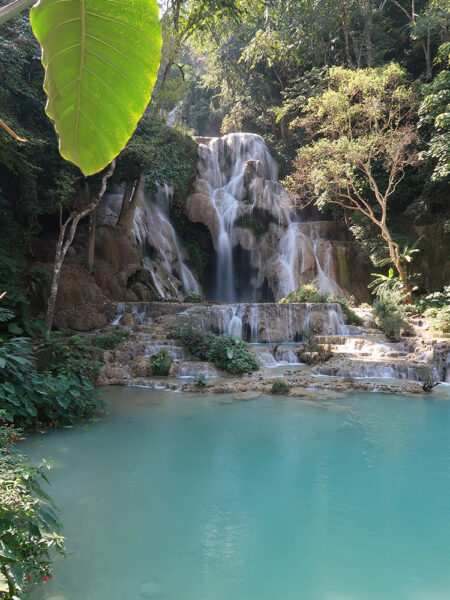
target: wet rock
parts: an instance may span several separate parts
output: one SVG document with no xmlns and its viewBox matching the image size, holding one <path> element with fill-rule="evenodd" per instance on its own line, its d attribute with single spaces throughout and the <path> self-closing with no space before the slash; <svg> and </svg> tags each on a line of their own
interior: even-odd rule
<svg viewBox="0 0 450 600">
<path fill-rule="evenodd" d="M 132 360 L 130 371 L 133 377 L 151 377 L 153 374 L 153 368 L 151 362 L 152 361 L 151 357 L 145 356 L 138 356 Z"/>
</svg>

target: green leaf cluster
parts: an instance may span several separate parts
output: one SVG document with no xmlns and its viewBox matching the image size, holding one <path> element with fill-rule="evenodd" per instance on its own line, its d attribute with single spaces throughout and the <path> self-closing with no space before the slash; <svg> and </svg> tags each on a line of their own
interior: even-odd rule
<svg viewBox="0 0 450 600">
<path fill-rule="evenodd" d="M 258 369 L 259 365 L 254 354 L 247 347 L 247 345 L 241 338 L 227 334 L 215 334 L 211 332 L 204 332 L 189 322 L 181 326 L 171 328 L 170 337 L 176 339 L 180 339 L 193 354 L 201 359 L 213 362 L 221 369 L 234 374 L 241 374 L 250 372 Z"/>
<path fill-rule="evenodd" d="M 165 348 L 159 352 L 155 354 L 151 357 L 151 364 L 154 375 L 159 376 L 167 376 L 173 361 L 169 353 Z"/>
<path fill-rule="evenodd" d="M 45 473 L 51 466 L 44 460 L 41 464 L 35 465 L 16 448 L 17 441 L 21 439 L 22 431 L 0 422 L 0 596 L 6 600 L 28 600 L 27 588 L 32 584 L 39 584 L 51 576 L 51 559 L 55 552 L 64 555 L 64 539 L 60 533 L 61 527 L 55 507 L 51 499 L 42 487 L 42 481 L 48 482 Z M 1 422 L 5 415 L 0 412 Z"/>
</svg>

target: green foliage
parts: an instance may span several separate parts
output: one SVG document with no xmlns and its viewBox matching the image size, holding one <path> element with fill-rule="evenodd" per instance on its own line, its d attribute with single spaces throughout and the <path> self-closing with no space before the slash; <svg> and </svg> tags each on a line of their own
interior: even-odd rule
<svg viewBox="0 0 450 600">
<path fill-rule="evenodd" d="M 377 294 L 394 289 L 403 292 L 403 285 L 402 281 L 399 277 L 394 275 L 394 270 L 391 266 L 387 276 L 383 274 L 375 273 L 371 273 L 372 276 L 377 277 L 373 281 L 368 284 L 368 288 L 374 288 L 372 293 Z"/>
<path fill-rule="evenodd" d="M 151 367 L 152 365 L 154 375 L 161 376 L 168 376 L 170 368 L 173 361 L 167 350 L 164 349 L 157 353 L 151 357 Z"/>
<path fill-rule="evenodd" d="M 432 307 L 425 310 L 423 314 L 430 322 L 431 328 L 436 331 L 444 333 L 450 333 L 450 304 L 445 306 L 439 307 Z"/>
<path fill-rule="evenodd" d="M 450 103 L 450 41 L 440 47 L 436 60 L 437 64 L 444 67 L 435 77 L 431 83 L 423 86 L 424 97 L 419 110 L 419 126 L 429 133 L 428 149 L 421 154 L 423 159 L 432 159 L 434 166 L 431 180 L 438 181 L 446 181 L 450 175 L 450 113 L 449 109 Z"/>
<path fill-rule="evenodd" d="M 397 288 L 382 287 L 378 292 L 373 307 L 373 315 L 377 324 L 389 339 L 396 341 L 399 337 L 402 330 L 408 330 L 408 325 L 404 319 L 406 311 L 404 304 L 404 294 L 402 290 Z"/>
<path fill-rule="evenodd" d="M 245 342 L 241 339 L 235 336 L 224 334 L 217 335 L 211 332 L 204 332 L 188 322 L 179 327 L 173 327 L 169 335 L 175 339 L 180 339 L 192 353 L 203 360 L 212 361 L 221 369 L 234 374 L 240 374 L 250 372 L 259 368 L 259 365 L 253 353 L 249 351 Z"/>
<path fill-rule="evenodd" d="M 199 388 L 202 388 L 207 386 L 208 381 L 206 375 L 203 373 L 201 373 L 197 375 L 194 380 L 194 384 Z"/>
<path fill-rule="evenodd" d="M 318 343 L 316 336 L 309 331 L 303 331 L 302 336 L 305 342 L 298 350 L 297 354 L 299 361 L 311 365 L 322 364 L 332 357 L 331 345 L 329 344 L 326 346 Z"/>
<path fill-rule="evenodd" d="M 444 287 L 442 292 L 435 292 L 422 297 L 416 299 L 414 307 L 419 313 L 423 313 L 426 309 L 431 308 L 439 308 L 444 307 L 450 305 L 450 285 Z"/>
<path fill-rule="evenodd" d="M 0 423 L 0 529 L 1 533 L 0 548 L 0 596 L 6 600 L 25 600 L 29 597 L 26 592 L 29 583 L 41 583 L 51 577 L 51 557 L 55 552 L 64 555 L 64 539 L 60 534 L 61 527 L 52 500 L 41 487 L 41 480 L 48 481 L 44 472 L 51 466 L 44 460 L 40 465 L 34 465 L 20 452 L 16 449 L 16 441 L 21 439 L 21 430 Z"/>
<path fill-rule="evenodd" d="M 121 150 L 131 136 L 150 99 L 160 60 L 161 38 L 157 0 L 139 0 L 126 4 L 93 0 L 82 3 L 75 0 L 67 0 L 62 8 L 54 8 L 52 0 L 44 0 L 32 8 L 30 17 L 34 32 L 42 47 L 42 63 L 46 71 L 44 87 L 48 97 L 46 112 L 53 121 L 60 140 L 60 154 L 78 166 L 85 176 L 99 172 L 110 163 Z"/>
<path fill-rule="evenodd" d="M 22 426 L 29 426 L 37 422 L 55 424 L 70 422 L 77 418 L 88 416 L 103 407 L 103 403 L 90 378 L 96 368 L 84 354 L 84 345 L 75 340 L 69 345 L 50 341 L 40 348 L 36 354 L 30 340 L 26 338 L 12 338 L 0 344 L 0 407 L 8 420 Z M 42 360 L 42 352 L 49 349 L 48 361 L 43 371 L 37 371 L 38 358 Z"/>
<path fill-rule="evenodd" d="M 312 284 L 306 284 L 301 286 L 296 290 L 290 293 L 284 298 L 279 301 L 279 303 L 290 303 L 294 302 L 305 303 L 325 303 L 329 301 L 330 295 L 328 294 L 323 294 L 319 293 L 316 287 Z"/>
<path fill-rule="evenodd" d="M 166 184 L 175 188 L 185 198 L 195 175 L 197 156 L 197 146 L 191 137 L 175 127 L 168 127 L 162 118 L 151 113 L 150 108 L 140 121 L 132 137 L 118 158 L 113 180 L 118 183 L 136 180 L 142 172 L 146 174 L 146 185 L 153 191 L 157 190 L 158 185 Z"/>
<path fill-rule="evenodd" d="M 202 300 L 202 296 L 198 293 L 193 291 L 189 291 L 186 296 L 185 295 L 184 301 L 190 303 L 200 303 Z"/>
<path fill-rule="evenodd" d="M 125 330 L 117 328 L 115 331 L 96 336 L 92 340 L 92 342 L 95 347 L 104 350 L 112 350 L 129 336 L 129 332 Z"/>
<path fill-rule="evenodd" d="M 280 378 L 277 378 L 273 384 L 271 390 L 271 394 L 277 394 L 281 395 L 284 394 L 288 394 L 290 390 L 289 385 Z"/>
<path fill-rule="evenodd" d="M 278 302 L 284 304 L 299 302 L 300 303 L 336 303 L 340 305 L 346 317 L 346 323 L 354 325 L 362 325 L 362 321 L 350 307 L 348 297 L 332 296 L 327 293 L 319 293 L 316 287 L 312 284 L 304 284 L 297 289 L 290 293 Z"/>
</svg>

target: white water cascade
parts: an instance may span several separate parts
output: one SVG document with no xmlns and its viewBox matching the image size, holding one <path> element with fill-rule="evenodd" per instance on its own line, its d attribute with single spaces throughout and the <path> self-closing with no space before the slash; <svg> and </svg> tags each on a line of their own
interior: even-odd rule
<svg viewBox="0 0 450 600">
<path fill-rule="evenodd" d="M 193 291 L 198 292 L 200 287 L 191 271 L 184 262 L 182 252 L 177 235 L 169 219 L 169 205 L 171 196 L 173 192 L 169 186 L 165 186 L 159 189 L 152 199 L 143 194 L 136 209 L 132 233 L 139 245 L 144 257 L 148 252 L 149 247 L 153 249 L 156 254 L 155 259 L 144 258 L 143 262 L 144 266 L 151 274 L 156 289 L 161 297 L 166 299 L 177 296 L 177 290 L 175 283 L 171 280 L 170 275 L 177 278 L 182 282 L 183 292 Z M 167 288 L 167 281 L 173 290 L 172 295 Z M 163 274 L 159 267 L 163 265 Z"/>
<path fill-rule="evenodd" d="M 244 267 L 236 262 L 236 251 L 239 247 L 247 256 L 247 266 L 248 276 L 240 274 L 250 291 L 247 299 L 253 301 L 263 301 L 263 290 L 269 288 L 271 299 L 278 300 L 305 283 L 314 282 L 319 291 L 342 295 L 346 294 L 337 283 L 335 258 L 332 242 L 321 236 L 321 223 L 303 223 L 290 211 L 286 191 L 278 180 L 277 166 L 261 136 L 245 133 L 234 133 L 220 138 L 198 139 L 199 147 L 198 175 L 195 185 L 195 192 L 187 200 L 187 212 L 191 221 L 204 223 L 210 230 L 217 255 L 217 263 L 213 299 L 224 302 L 236 302 L 244 298 L 237 291 L 237 277 Z"/>
</svg>

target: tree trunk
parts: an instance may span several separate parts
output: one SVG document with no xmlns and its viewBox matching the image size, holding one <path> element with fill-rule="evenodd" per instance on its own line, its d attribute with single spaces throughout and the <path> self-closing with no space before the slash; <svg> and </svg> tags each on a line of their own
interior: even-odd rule
<svg viewBox="0 0 450 600">
<path fill-rule="evenodd" d="M 56 246 L 55 258 L 51 288 L 47 308 L 46 318 L 47 332 L 47 337 L 50 334 L 53 324 L 58 290 L 62 266 L 66 254 L 73 241 L 79 221 L 96 209 L 100 200 L 105 193 L 107 181 L 113 174 L 115 166 L 115 160 L 113 160 L 107 172 L 103 175 L 101 188 L 98 196 L 91 201 L 85 208 L 72 212 L 63 224 L 61 221 L 60 230 Z"/>
<path fill-rule="evenodd" d="M 350 53 L 349 36 L 349 28 L 347 10 L 346 2 L 344 1 L 342 4 L 342 20 L 344 36 L 345 46 L 345 51 L 347 63 L 349 68 L 353 70 L 354 66 Z"/>
<path fill-rule="evenodd" d="M 122 204 L 121 211 L 117 222 L 117 226 L 124 228 L 127 234 L 130 234 L 133 224 L 135 211 L 145 180 L 145 176 L 142 172 L 136 182 L 128 182 L 125 187 Z"/>
<path fill-rule="evenodd" d="M 96 206 L 95 209 L 90 213 L 89 220 L 88 240 L 87 245 L 87 265 L 91 273 L 94 266 L 95 250 L 96 224 L 97 210 Z"/>
<path fill-rule="evenodd" d="M 406 269 L 400 260 L 398 244 L 393 241 L 389 231 L 386 227 L 382 227 L 382 237 L 384 238 L 388 245 L 389 254 L 392 261 L 394 267 L 398 274 L 398 275 L 402 282 L 405 293 L 405 298 L 408 303 L 413 303 L 411 288 L 408 281 L 408 277 Z"/>
<path fill-rule="evenodd" d="M 170 57 L 168 61 L 165 68 L 161 82 L 157 92 L 156 100 L 154 108 L 154 112 L 156 113 L 160 110 L 163 99 L 162 94 L 166 86 L 172 67 L 175 62 L 175 58 Z"/>
</svg>

